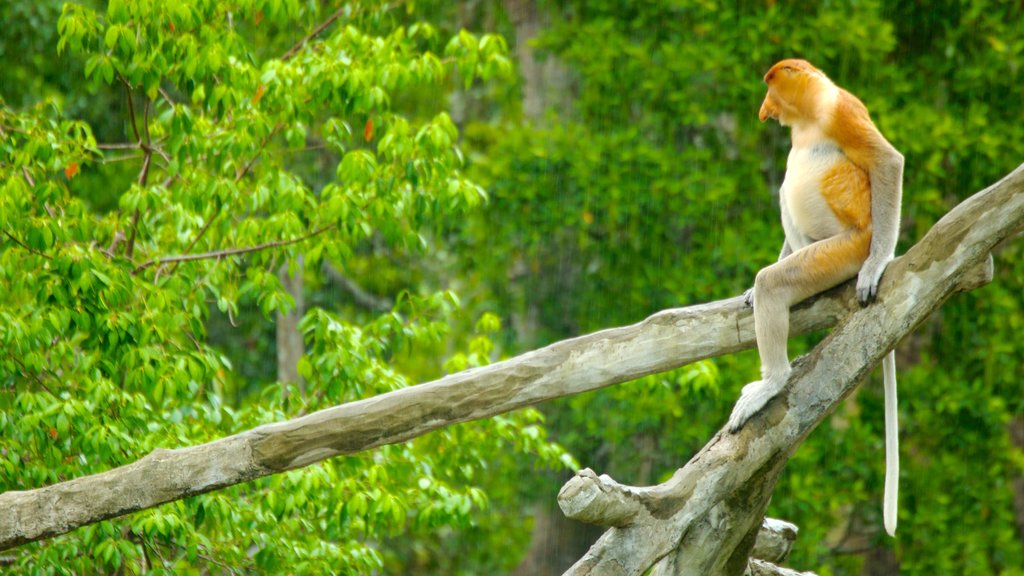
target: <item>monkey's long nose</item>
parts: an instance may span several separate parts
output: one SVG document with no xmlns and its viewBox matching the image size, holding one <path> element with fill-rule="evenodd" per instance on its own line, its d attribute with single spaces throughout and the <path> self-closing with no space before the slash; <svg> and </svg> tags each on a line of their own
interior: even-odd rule
<svg viewBox="0 0 1024 576">
<path fill-rule="evenodd" d="M 759 113 L 759 118 L 761 122 L 765 122 L 769 118 L 775 116 L 770 108 L 769 99 L 766 97 L 760 108 Z"/>
</svg>

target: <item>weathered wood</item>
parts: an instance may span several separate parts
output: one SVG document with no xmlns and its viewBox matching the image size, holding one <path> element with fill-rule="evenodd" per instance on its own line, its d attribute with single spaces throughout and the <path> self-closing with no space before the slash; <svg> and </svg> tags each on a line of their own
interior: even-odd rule
<svg viewBox="0 0 1024 576">
<path fill-rule="evenodd" d="M 616 384 L 704 359 L 752 347 L 754 340 L 752 314 L 739 297 L 707 304 L 659 312 L 634 325 L 610 329 L 564 341 L 495 364 L 450 375 L 439 380 L 328 409 L 288 421 L 260 427 L 204 445 L 170 450 L 158 450 L 134 463 L 97 474 L 27 491 L 10 491 L 0 494 L 0 550 L 65 533 L 78 527 L 312 463 L 341 454 L 349 454 L 410 439 L 451 424 L 488 417 L 549 400 Z M 798 334 L 826 328 L 848 313 L 849 299 L 833 292 L 802 305 L 793 315 L 793 328 Z"/>
<path fill-rule="evenodd" d="M 815 574 L 810 572 L 799 572 L 786 568 L 776 566 L 767 561 L 756 559 L 751 559 L 749 566 L 749 570 L 747 574 L 750 576 L 815 576 Z"/>
<path fill-rule="evenodd" d="M 787 559 L 792 549 L 798 534 L 798 528 L 793 524 L 777 519 L 765 518 L 759 531 L 750 557 L 773 563 L 783 562 Z"/>
<path fill-rule="evenodd" d="M 0 494 L 0 550 L 67 532 L 81 526 L 345 454 L 401 442 L 454 423 L 488 417 L 545 401 L 596 389 L 685 365 L 694 361 L 750 348 L 754 342 L 751 312 L 738 298 L 660 312 L 639 323 L 563 341 L 500 363 L 451 375 L 436 381 L 336 407 L 277 424 L 266 425 L 204 445 L 171 450 L 158 450 L 134 463 L 99 474 L 26 491 L 10 491 Z M 978 195 L 984 200 L 967 202 L 948 216 L 943 238 L 926 238 L 918 249 L 892 265 L 881 288 L 889 296 L 880 304 L 854 314 L 846 326 L 851 338 L 870 343 L 852 355 L 849 349 L 838 350 L 848 363 L 863 362 L 858 375 L 875 363 L 878 346 L 889 347 L 916 322 L 937 305 L 932 295 L 922 300 L 924 308 L 909 316 L 909 298 L 925 291 L 949 290 L 949 282 L 960 282 L 960 272 L 946 268 L 949 278 L 923 267 L 945 265 L 931 252 L 948 251 L 963 259 L 955 244 L 959 240 L 975 254 L 1005 237 L 991 223 L 1005 221 L 983 198 L 996 197 L 1020 220 L 1020 168 L 1000 184 Z M 710 475 L 705 479 L 678 472 L 673 490 L 660 489 L 664 514 L 683 506 L 678 494 L 692 494 L 684 519 L 702 518 L 707 522 L 709 505 L 697 505 L 696 501 L 721 502 L 723 494 L 732 494 L 725 506 L 755 508 L 769 496 L 772 482 L 755 481 L 758 461 L 765 473 L 780 469 L 786 458 L 782 439 L 809 432 L 808 415 L 817 413 L 831 396 L 793 385 L 786 401 L 799 404 L 788 415 L 780 411 L 783 402 L 777 400 L 768 412 L 774 420 L 786 416 L 787 426 L 758 438 L 752 436 L 765 425 L 764 415 L 737 437 L 716 437 L 700 456 Z M 794 309 L 791 332 L 797 334 L 828 327 L 854 307 L 851 288 L 845 285 Z M 732 550 L 743 565 L 761 518 L 749 524 L 749 543 L 742 550 L 732 536 L 718 550 Z M 742 463 L 749 476 L 725 477 L 723 473 L 730 458 Z M 678 546 L 652 538 L 650 542 L 663 550 L 648 560 L 647 567 Z M 889 318 L 909 318 L 896 329 L 877 325 L 883 313 Z M 737 502 L 735 495 L 746 480 L 751 480 L 743 492 L 750 500 Z M 980 214 L 962 215 L 969 202 Z M 983 215 L 988 223 L 984 226 L 973 225 Z M 922 288 L 914 282 L 936 283 Z M 797 369 L 797 377 L 810 370 Z M 813 378 L 824 378 L 816 369 Z"/>
<path fill-rule="evenodd" d="M 654 565 L 656 574 L 707 576 L 740 576 L 747 568 L 749 554 L 772 492 L 785 463 L 810 432 L 848 396 L 888 351 L 940 306 L 953 293 L 991 278 L 991 249 L 1024 226 L 1024 164 L 996 184 L 966 200 L 937 223 L 907 254 L 891 263 L 883 276 L 878 301 L 846 317 L 811 353 L 797 360 L 786 389 L 736 435 L 719 431 L 701 451 L 662 485 L 641 488 L 607 486 L 589 490 L 588 510 L 598 510 L 616 491 L 631 493 L 649 513 L 642 519 L 609 529 L 581 560 L 567 571 L 567 575 L 602 574 L 641 575 Z M 585 481 L 599 483 L 607 479 L 591 473 Z M 585 493 L 578 486 L 574 493 Z"/>
</svg>

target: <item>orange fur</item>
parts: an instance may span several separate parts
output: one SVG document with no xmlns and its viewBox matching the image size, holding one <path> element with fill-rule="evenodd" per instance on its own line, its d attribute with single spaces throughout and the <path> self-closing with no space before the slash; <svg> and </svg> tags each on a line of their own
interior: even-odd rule
<svg viewBox="0 0 1024 576">
<path fill-rule="evenodd" d="M 833 83 L 819 70 L 805 60 L 789 59 L 777 63 L 763 76 L 768 88 L 758 114 L 762 122 L 772 118 L 791 128 L 792 144 L 780 197 L 786 241 L 778 261 L 760 270 L 746 301 L 754 307 L 755 328 L 763 378 L 744 387 L 727 426 L 734 433 L 784 387 L 791 370 L 787 350 L 790 305 L 857 276 L 857 297 L 863 305 L 875 298 L 882 273 L 894 252 L 898 235 L 904 158 L 877 130 L 862 101 Z M 886 402 L 886 449 L 887 467 L 883 513 L 885 527 L 890 536 L 895 532 L 898 483 L 898 443 L 894 355 L 891 351 L 884 363 Z"/>
<path fill-rule="evenodd" d="M 853 94 L 832 84 L 825 74 L 805 60 L 787 59 L 777 63 L 765 74 L 764 79 L 769 88 L 759 115 L 763 122 L 769 117 L 777 119 L 785 125 L 811 121 L 821 127 L 825 136 L 835 141 L 854 164 L 869 173 L 875 168 L 879 155 L 879 143 L 884 140 L 872 121 L 865 105 Z M 837 97 L 830 109 L 820 110 L 823 92 L 828 89 L 837 89 Z"/>
<path fill-rule="evenodd" d="M 871 228 L 870 200 L 870 183 L 867 173 L 850 161 L 836 162 L 823 177 L 821 183 L 822 195 L 840 222 L 847 226 L 861 230 Z"/>
</svg>

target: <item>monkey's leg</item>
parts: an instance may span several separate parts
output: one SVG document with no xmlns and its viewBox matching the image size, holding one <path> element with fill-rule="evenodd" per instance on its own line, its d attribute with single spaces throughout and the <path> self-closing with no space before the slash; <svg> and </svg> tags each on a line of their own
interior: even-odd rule
<svg viewBox="0 0 1024 576">
<path fill-rule="evenodd" d="M 792 254 L 792 249 L 787 239 L 784 242 L 777 261 L 780 261 Z M 744 292 L 744 301 L 747 306 L 753 307 L 754 303 L 753 299 L 754 289 L 753 287 Z"/>
<path fill-rule="evenodd" d="M 728 422 L 729 432 L 735 432 L 770 400 L 780 392 L 788 379 L 790 370 L 787 348 L 789 325 L 789 308 L 794 304 L 856 276 L 868 253 L 871 236 L 870 230 L 854 230 L 815 243 L 800 250 L 778 262 L 761 270 L 757 275 L 753 291 L 755 330 L 761 362 L 762 379 L 745 386 Z"/>
</svg>

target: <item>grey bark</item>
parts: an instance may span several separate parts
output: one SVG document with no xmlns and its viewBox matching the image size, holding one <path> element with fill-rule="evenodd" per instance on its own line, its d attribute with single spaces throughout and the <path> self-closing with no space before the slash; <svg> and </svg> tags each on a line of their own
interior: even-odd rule
<svg viewBox="0 0 1024 576">
<path fill-rule="evenodd" d="M 171 450 L 157 450 L 136 462 L 106 472 L 27 491 L 10 491 L 0 494 L 0 550 L 54 536 L 88 524 L 257 478 L 310 464 L 336 455 L 349 454 L 386 444 L 401 442 L 451 424 L 488 417 L 548 400 L 609 386 L 711 357 L 752 347 L 754 343 L 752 314 L 739 297 L 655 314 L 638 324 L 605 330 L 554 344 L 499 363 L 450 375 L 435 381 L 324 410 L 284 422 L 263 426 L 203 445 Z M 796 307 L 791 328 L 795 334 L 827 328 L 850 310 L 853 303 L 832 292 Z"/>
<path fill-rule="evenodd" d="M 539 23 L 536 4 L 533 0 L 504 0 L 503 4 L 515 29 L 515 53 L 518 64 L 519 71 L 523 79 L 523 113 L 527 118 L 537 120 L 543 111 L 542 84 L 541 70 L 532 50 L 528 42 L 535 37 L 539 29 Z"/>
<path fill-rule="evenodd" d="M 641 575 L 655 565 L 655 573 L 740 576 L 747 568 L 751 547 L 776 482 L 787 460 L 812 430 L 852 392 L 881 358 L 954 293 L 991 281 L 991 249 L 1024 226 L 1024 165 L 998 183 L 965 201 L 940 220 L 917 246 L 890 264 L 883 277 L 877 302 L 848 316 L 811 353 L 797 360 L 786 388 L 736 434 L 720 432 L 670 480 L 656 487 L 636 488 L 618 485 L 609 478 L 580 475 L 570 481 L 578 486 L 559 495 L 567 514 L 611 527 L 581 560 L 565 573 L 573 575 L 592 574 Z M 628 518 L 607 502 L 624 492 L 641 502 L 640 512 Z M 582 494 L 595 495 L 584 504 L 572 501 Z M 847 299 L 854 298 L 850 285 L 843 286 L 842 294 Z"/>
<path fill-rule="evenodd" d="M 303 288 L 303 257 L 299 254 L 294 275 L 289 275 L 287 263 L 278 272 L 279 280 L 284 288 L 293 297 L 296 307 L 286 314 L 278 311 L 276 317 L 277 372 L 279 381 L 284 388 L 284 395 L 287 396 L 288 385 L 293 384 L 298 385 L 300 396 L 305 396 L 305 381 L 299 374 L 297 368 L 298 362 L 304 353 L 304 344 L 302 335 L 298 327 L 299 322 L 305 311 Z"/>
<path fill-rule="evenodd" d="M 739 296 L 728 300 L 660 312 L 641 322 L 563 341 L 503 362 L 454 374 L 431 382 L 254 429 L 199 446 L 171 450 L 158 449 L 134 463 L 101 473 L 27 491 L 10 491 L 0 494 L 0 550 L 47 538 L 92 523 L 346 454 L 407 440 L 451 424 L 488 417 L 545 401 L 615 384 L 754 346 L 752 315 Z M 717 434 L 702 451 L 663 485 L 642 489 L 645 521 L 610 529 L 569 573 L 640 574 L 670 554 L 687 564 L 689 574 L 742 574 L 777 476 L 793 450 L 877 362 L 888 351 L 952 293 L 984 283 L 992 274 L 985 264 L 993 246 L 1024 226 L 1024 165 L 998 183 L 966 201 L 943 218 L 916 247 L 891 264 L 882 280 L 880 301 L 862 310 L 855 304 L 852 284 L 843 285 L 793 309 L 791 331 L 794 335 L 824 328 L 848 316 L 812 353 L 797 362 L 788 388 L 737 435 Z"/>
<path fill-rule="evenodd" d="M 752 558 L 746 574 L 750 576 L 816 576 L 812 573 L 808 572 L 799 572 L 789 569 L 776 566 L 766 561 Z"/>
<path fill-rule="evenodd" d="M 362 288 L 359 284 L 345 275 L 333 265 L 325 262 L 322 268 L 328 277 L 351 296 L 353 303 L 366 309 L 377 312 L 382 312 L 390 310 L 394 304 L 392 300 L 386 297 L 375 295 Z"/>
</svg>

